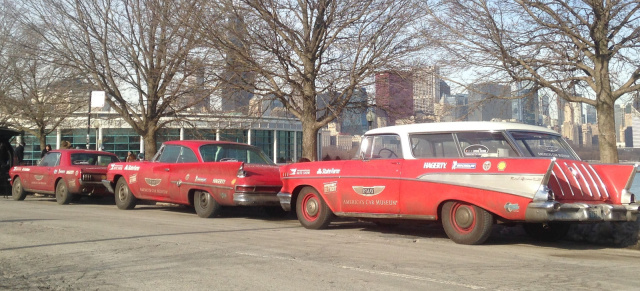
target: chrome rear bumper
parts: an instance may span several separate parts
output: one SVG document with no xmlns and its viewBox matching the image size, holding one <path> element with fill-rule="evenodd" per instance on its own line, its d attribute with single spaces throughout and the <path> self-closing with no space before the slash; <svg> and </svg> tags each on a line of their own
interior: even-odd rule
<svg viewBox="0 0 640 291">
<path fill-rule="evenodd" d="M 233 200 L 235 205 L 242 206 L 276 206 L 280 205 L 278 198 L 274 193 L 253 193 L 241 192 L 237 192 L 233 194 Z"/>
<path fill-rule="evenodd" d="M 281 207 L 286 211 L 291 211 L 291 201 L 292 197 L 291 193 L 278 192 L 277 196 L 279 199 Z"/>
<path fill-rule="evenodd" d="M 636 221 L 638 213 L 640 212 L 640 203 L 635 203 L 624 205 L 600 204 L 572 203 L 560 203 L 556 201 L 547 201 L 543 202 L 533 202 L 528 205 L 525 216 L 525 222 L 547 222 L 554 221 L 577 222 L 591 222 L 614 221 Z"/>
</svg>

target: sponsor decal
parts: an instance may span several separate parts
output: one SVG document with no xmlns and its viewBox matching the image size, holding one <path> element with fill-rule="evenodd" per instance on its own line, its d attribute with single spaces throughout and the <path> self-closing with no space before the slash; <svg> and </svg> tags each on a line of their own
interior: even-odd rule
<svg viewBox="0 0 640 291">
<path fill-rule="evenodd" d="M 145 192 L 159 194 L 167 194 L 168 192 L 167 190 L 151 188 L 142 188 L 141 186 L 140 190 L 141 192 Z"/>
<path fill-rule="evenodd" d="M 69 187 L 75 187 L 76 185 L 76 181 L 72 179 L 73 180 L 70 180 L 68 181 Z"/>
<path fill-rule="evenodd" d="M 386 186 L 373 186 L 369 187 L 361 186 L 352 186 L 352 188 L 356 194 L 369 197 L 370 196 L 374 196 L 379 194 L 383 192 Z"/>
<path fill-rule="evenodd" d="M 543 179 L 540 177 L 535 177 L 517 176 L 513 176 L 509 179 L 512 181 L 533 181 L 538 182 L 536 181 L 540 181 Z"/>
<path fill-rule="evenodd" d="M 397 205 L 398 201 L 396 200 L 362 200 L 358 199 L 356 200 L 343 200 L 343 204 L 346 205 L 359 205 L 378 206 L 393 206 Z"/>
<path fill-rule="evenodd" d="M 185 176 L 185 180 L 187 180 L 188 181 L 190 177 L 190 174 L 188 174 Z"/>
<path fill-rule="evenodd" d="M 20 171 L 23 169 L 20 167 L 14 167 L 13 170 L 16 171 Z"/>
<path fill-rule="evenodd" d="M 197 182 L 202 182 L 202 183 L 206 182 L 207 179 L 203 177 L 200 177 L 196 175 L 194 181 Z"/>
<path fill-rule="evenodd" d="M 337 181 L 333 181 L 335 182 L 327 182 L 323 184 L 324 186 L 324 194 L 333 193 L 337 192 Z"/>
<path fill-rule="evenodd" d="M 339 174 L 341 170 L 340 169 L 336 169 L 332 168 L 330 169 L 318 169 L 317 174 Z"/>
<path fill-rule="evenodd" d="M 78 176 L 79 172 L 76 170 L 74 174 L 77 176 Z"/>
<path fill-rule="evenodd" d="M 505 170 L 507 165 L 506 162 L 502 161 L 498 163 L 497 168 L 499 171 L 503 171 Z"/>
<path fill-rule="evenodd" d="M 519 204 L 506 203 L 504 207 L 506 211 L 510 213 L 515 212 L 519 212 Z"/>
<path fill-rule="evenodd" d="M 124 170 L 133 171 L 137 171 L 141 168 L 139 166 L 131 165 L 126 165 L 124 168 Z"/>
<path fill-rule="evenodd" d="M 30 168 L 22 168 L 22 171 L 24 172 L 28 172 L 32 169 Z"/>
<path fill-rule="evenodd" d="M 459 169 L 476 169 L 476 163 L 458 163 L 457 161 L 453 161 L 452 170 Z"/>
<path fill-rule="evenodd" d="M 110 170 L 121 170 L 123 169 L 123 165 L 119 165 L 111 164 L 110 167 L 109 171 Z"/>
<path fill-rule="evenodd" d="M 545 151 L 550 152 L 557 152 L 559 149 L 559 147 L 553 146 L 546 146 L 544 149 Z"/>
<path fill-rule="evenodd" d="M 74 171 L 72 170 L 68 170 L 67 169 L 66 174 L 74 174 Z"/>
<path fill-rule="evenodd" d="M 58 171 L 56 168 L 53 173 L 54 175 L 58 173 Z"/>
<path fill-rule="evenodd" d="M 445 169 L 447 164 L 446 162 L 425 162 L 423 166 L 424 169 Z"/>
<path fill-rule="evenodd" d="M 38 181 L 40 181 L 45 177 L 42 175 L 34 175 L 34 179 Z"/>
<path fill-rule="evenodd" d="M 463 152 L 465 156 L 480 156 L 484 154 L 488 154 L 490 150 L 486 146 L 478 144 L 473 144 L 475 145 L 470 145 L 464 148 Z"/>
<path fill-rule="evenodd" d="M 220 195 L 222 199 L 226 199 L 227 197 L 227 193 L 221 193 Z"/>
<path fill-rule="evenodd" d="M 155 179 L 149 178 L 145 178 L 145 182 L 149 185 L 154 187 L 160 184 L 162 180 L 163 179 Z"/>
<path fill-rule="evenodd" d="M 224 179 L 214 179 L 213 178 L 212 183 L 217 184 L 225 184 L 226 180 Z"/>
<path fill-rule="evenodd" d="M 136 183 L 137 181 L 137 174 L 134 174 L 130 176 L 129 179 L 129 183 Z"/>
<path fill-rule="evenodd" d="M 489 161 L 485 161 L 483 164 L 483 170 L 486 171 L 490 170 L 491 166 L 491 162 Z"/>
<path fill-rule="evenodd" d="M 308 169 L 300 169 L 300 170 L 296 168 L 291 168 L 290 171 L 291 171 L 291 175 L 308 175 L 310 174 L 310 170 Z"/>
</svg>

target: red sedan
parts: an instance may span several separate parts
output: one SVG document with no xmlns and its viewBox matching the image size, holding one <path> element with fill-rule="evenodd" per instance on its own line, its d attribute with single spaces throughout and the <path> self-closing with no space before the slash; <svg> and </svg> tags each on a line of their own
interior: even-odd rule
<svg viewBox="0 0 640 291">
<path fill-rule="evenodd" d="M 145 162 L 115 163 L 110 165 L 104 184 L 111 191 L 115 193 L 116 206 L 120 209 L 133 209 L 139 199 L 173 203 L 193 206 L 200 217 L 209 218 L 216 215 L 221 206 L 263 206 L 269 214 L 276 215 L 284 214 L 277 197 L 282 184 L 279 176 L 278 167 L 257 147 L 239 143 L 211 141 L 170 141 L 164 143 L 151 161 Z"/>
<path fill-rule="evenodd" d="M 58 204 L 69 204 L 74 197 L 78 198 L 82 195 L 102 195 L 109 194 L 100 181 L 105 177 L 108 164 L 120 161 L 116 155 L 108 152 L 71 149 L 49 151 L 36 166 L 15 166 L 9 171 L 12 185 L 12 196 L 14 200 L 24 200 L 28 193 L 50 194 L 55 196 Z"/>
</svg>

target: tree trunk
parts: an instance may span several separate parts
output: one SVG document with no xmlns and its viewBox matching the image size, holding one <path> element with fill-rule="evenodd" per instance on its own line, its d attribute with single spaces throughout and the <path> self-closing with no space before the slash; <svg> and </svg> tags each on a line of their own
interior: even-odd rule
<svg viewBox="0 0 640 291">
<path fill-rule="evenodd" d="M 616 141 L 616 133 L 614 111 L 614 102 L 609 98 L 601 98 L 601 100 L 609 102 L 599 102 L 597 108 L 597 112 L 599 139 L 598 137 L 600 156 L 600 162 L 605 163 L 619 163 Z"/>
<path fill-rule="evenodd" d="M 315 123 L 314 116 L 303 116 L 305 117 L 301 120 L 302 124 L 302 157 L 314 161 L 318 160 L 317 157 L 317 147 L 318 143 L 317 138 L 318 128 L 316 128 Z"/>
<path fill-rule="evenodd" d="M 155 155 L 157 151 L 156 140 L 156 131 L 154 130 L 147 130 L 146 134 L 143 135 L 144 143 L 144 150 L 145 160 L 151 160 Z"/>
</svg>

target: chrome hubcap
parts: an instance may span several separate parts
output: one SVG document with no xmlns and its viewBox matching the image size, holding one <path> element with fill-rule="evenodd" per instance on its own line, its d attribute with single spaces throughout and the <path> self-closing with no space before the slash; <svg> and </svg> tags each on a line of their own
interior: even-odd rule
<svg viewBox="0 0 640 291">
<path fill-rule="evenodd" d="M 466 228 L 470 227 L 473 223 L 473 214 L 469 207 L 461 207 L 459 208 L 458 208 L 455 214 L 455 218 L 456 224 L 462 228 Z"/>
<path fill-rule="evenodd" d="M 305 206 L 306 212 L 309 214 L 307 215 L 313 216 L 317 215 L 319 210 L 318 203 L 316 199 L 309 199 L 306 204 Z"/>
</svg>

